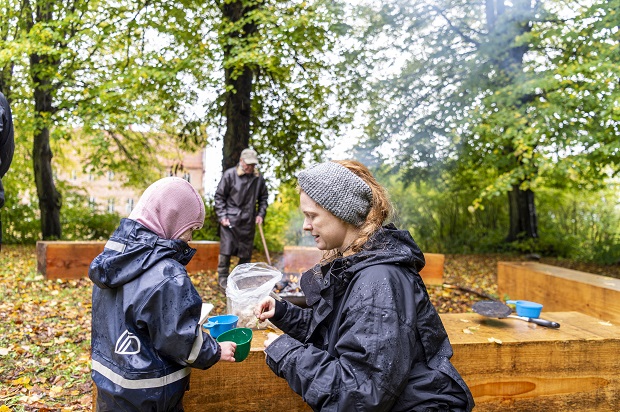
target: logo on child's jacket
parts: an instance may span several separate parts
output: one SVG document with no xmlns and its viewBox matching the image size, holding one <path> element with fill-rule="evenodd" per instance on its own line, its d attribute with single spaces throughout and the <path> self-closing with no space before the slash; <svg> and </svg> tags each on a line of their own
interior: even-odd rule
<svg viewBox="0 0 620 412">
<path fill-rule="evenodd" d="M 139 339 L 132 333 L 126 330 L 119 338 L 116 343 L 115 353 L 122 355 L 129 355 L 136 354 L 140 352 L 141 345 Z"/>
</svg>

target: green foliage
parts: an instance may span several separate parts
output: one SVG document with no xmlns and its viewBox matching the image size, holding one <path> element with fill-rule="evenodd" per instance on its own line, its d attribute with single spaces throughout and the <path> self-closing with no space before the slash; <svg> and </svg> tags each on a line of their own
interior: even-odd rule
<svg viewBox="0 0 620 412">
<path fill-rule="evenodd" d="M 157 173 L 153 168 L 158 162 L 154 161 L 164 145 L 171 142 L 182 149 L 191 149 L 203 146 L 206 142 L 205 126 L 188 107 L 197 101 L 197 94 L 192 85 L 192 78 L 199 76 L 201 66 L 195 63 L 210 56 L 209 49 L 205 47 L 200 32 L 200 20 L 195 17 L 204 8 L 198 2 L 170 2 L 164 1 L 146 5 L 139 2 L 126 2 L 125 7 L 118 9 L 115 4 L 103 11 L 110 14 L 110 21 L 117 21 L 114 27 L 104 22 L 105 28 L 96 39 L 97 51 L 103 55 L 107 64 L 98 63 L 85 68 L 90 75 L 89 81 L 81 91 L 83 95 L 75 115 L 84 125 L 84 134 L 90 137 L 90 147 L 95 149 L 90 155 L 89 167 L 95 170 L 115 170 L 128 176 L 130 183 L 144 183 L 152 180 L 146 171 Z M 143 133 L 147 130 L 158 133 L 154 139 L 152 134 Z M 92 106 L 93 101 L 99 104 Z"/>
<path fill-rule="evenodd" d="M 299 209 L 299 194 L 295 186 L 288 184 L 281 184 L 274 202 L 270 204 L 268 210 L 264 225 L 264 232 L 267 244 L 270 252 L 282 252 L 284 245 L 298 245 L 299 239 L 303 236 L 302 225 L 303 218 Z M 263 249 L 262 242 L 258 233 L 254 241 L 254 247 L 259 250 Z"/>
<path fill-rule="evenodd" d="M 583 190 L 549 189 L 539 191 L 539 218 L 544 235 L 541 239 L 544 253 L 551 256 L 557 256 L 579 261 L 593 261 L 605 264 L 617 263 L 620 256 L 620 201 L 619 188 L 617 184 L 612 184 L 608 187 L 595 192 Z"/>
<path fill-rule="evenodd" d="M 395 220 L 397 226 L 409 230 L 423 251 L 445 253 L 535 253 L 578 261 L 617 264 L 620 253 L 620 197 L 617 184 L 610 184 L 608 188 L 597 191 L 540 188 L 538 192 L 537 203 L 538 218 L 541 234 L 540 238 L 516 242 L 506 243 L 503 229 L 508 217 L 501 198 L 494 198 L 486 201 L 477 209 L 471 207 L 477 192 L 465 190 L 447 179 L 422 181 L 415 185 L 404 185 L 400 176 L 389 176 L 379 172 L 379 179 L 388 189 L 397 213 Z"/>
<path fill-rule="evenodd" d="M 341 35 L 341 3 L 324 0 L 316 0 L 299 2 L 286 0 L 239 0 L 234 2 L 226 2 L 220 7 L 238 7 L 239 13 L 236 20 L 222 18 L 221 14 L 212 12 L 214 19 L 205 23 L 213 33 L 217 33 L 217 48 L 223 52 L 203 70 L 202 81 L 212 87 L 217 98 L 208 102 L 207 117 L 213 125 L 223 129 L 226 125 L 223 110 L 225 101 L 233 90 L 231 85 L 223 88 L 221 66 L 234 80 L 247 70 L 252 72 L 252 92 L 250 116 L 251 145 L 261 154 L 264 165 L 272 171 L 277 178 L 287 182 L 308 159 L 319 160 L 331 137 L 341 135 L 341 127 L 349 121 L 351 114 L 346 109 L 355 103 L 342 97 L 347 81 L 335 74 L 333 68 L 341 59 L 335 51 Z"/>
<path fill-rule="evenodd" d="M 568 188 L 597 191 L 620 172 L 620 41 L 620 34 L 617 29 L 619 1 L 597 0 L 585 9 L 575 3 L 574 17 L 562 21 L 556 14 L 557 2 L 467 2 L 447 0 L 406 2 L 393 0 L 372 7 L 365 17 L 367 24 L 363 38 L 377 57 L 369 60 L 368 67 L 376 72 L 376 80 L 366 95 L 369 106 L 368 137 L 359 148 L 359 157 L 370 155 L 375 164 L 388 163 L 408 182 L 450 178 L 451 194 L 474 192 L 473 209 L 482 209 L 516 188 L 537 193 L 546 188 Z M 383 73 L 375 68 L 376 60 L 387 56 L 407 60 L 392 72 Z M 378 41 L 383 36 L 400 39 L 397 43 Z"/>
<path fill-rule="evenodd" d="M 61 201 L 57 194 L 51 168 L 50 140 L 72 140 L 74 150 L 81 150 L 86 160 L 84 167 L 86 172 L 101 173 L 108 170 L 123 173 L 133 186 L 148 183 L 158 174 L 159 156 L 172 145 L 182 148 L 194 148 L 206 145 L 205 125 L 187 109 L 198 100 L 190 79 L 196 78 L 194 62 L 209 54 L 202 41 L 200 11 L 203 7 L 202 2 L 142 2 L 130 0 L 112 3 L 98 0 L 38 0 L 24 3 L 9 1 L 0 8 L 0 19 L 3 23 L 0 33 L 0 83 L 8 92 L 17 126 L 33 143 L 33 162 L 39 207 L 48 212 L 42 214 L 43 238 L 62 236 L 58 227 Z M 86 137 L 76 144 L 77 129 L 81 130 Z"/>
<path fill-rule="evenodd" d="M 395 216 L 394 220 L 398 227 L 409 230 L 423 251 L 439 253 L 467 253 L 490 252 L 497 250 L 503 239 L 503 224 L 509 219 L 499 199 L 486 203 L 484 210 L 470 211 L 475 192 L 461 189 L 451 186 L 444 180 L 429 180 L 421 181 L 414 185 L 405 185 L 399 175 L 386 176 L 380 174 L 380 180 L 388 189 L 395 208 Z"/>
<path fill-rule="evenodd" d="M 63 194 L 63 198 L 65 205 L 62 210 L 61 219 L 63 240 L 107 240 L 118 226 L 121 218 L 120 214 L 95 211 L 88 206 L 88 200 L 87 196 L 81 194 L 72 187 L 61 182 L 59 188 Z"/>
<path fill-rule="evenodd" d="M 2 221 L 2 243 L 7 244 L 33 244 L 40 239 L 40 222 L 38 210 L 31 205 L 27 204 L 21 204 L 10 199 L 0 211 L 0 217 Z"/>
<path fill-rule="evenodd" d="M 491 196 L 498 191 L 503 192 L 512 184 L 520 184 L 522 189 L 538 189 L 544 187 L 561 187 L 597 190 L 605 186 L 606 179 L 620 173 L 620 148 L 619 111 L 620 53 L 618 32 L 611 29 L 611 21 L 617 22 L 616 12 L 619 2 L 600 2 L 563 24 L 543 22 L 534 25 L 532 30 L 516 40 L 517 44 L 529 47 L 529 61 L 515 83 L 497 89 L 483 98 L 472 113 L 472 132 L 467 141 L 466 159 L 473 159 L 472 163 L 467 162 L 465 167 L 497 168 L 497 178 L 482 192 L 483 196 Z"/>
<path fill-rule="evenodd" d="M 251 115 L 253 146 L 264 155 L 265 162 L 278 178 L 286 180 L 309 158 L 318 159 L 330 138 L 338 132 L 348 113 L 334 107 L 343 81 L 331 73 L 338 37 L 341 30 L 339 4 L 324 0 L 297 2 L 279 0 L 226 2 L 178 1 L 141 2 L 130 0 L 113 3 L 81 0 L 39 0 L 32 4 L 10 0 L 0 10 L 0 83 L 13 103 L 13 111 L 22 132 L 30 141 L 50 130 L 53 149 L 55 140 L 65 140 L 85 158 L 84 172 L 98 174 L 113 171 L 126 177 L 128 185 L 137 186 L 150 182 L 158 173 L 158 156 L 172 145 L 184 150 L 207 145 L 206 126 L 215 126 L 212 141 L 218 140 L 217 127 L 223 127 L 222 103 L 230 91 L 223 83 L 224 71 L 231 71 L 234 78 L 244 67 L 252 70 L 254 81 Z M 236 3 L 245 11 L 237 21 L 222 19 L 221 8 Z M 253 36 L 242 36 L 249 25 L 258 28 Z M 199 113 L 203 104 L 208 108 L 205 116 Z M 44 199 L 52 198 L 45 193 L 37 193 Z M 42 91 L 46 97 L 35 102 Z"/>
<path fill-rule="evenodd" d="M 37 202 L 34 184 L 30 154 L 32 143 L 22 134 L 21 123 L 14 116 L 15 124 L 15 153 L 9 170 L 2 180 L 5 189 L 6 203 L 0 211 L 0 217 L 2 221 L 2 235 L 3 243 L 12 244 L 31 244 L 40 239 L 40 213 L 36 206 Z"/>
<path fill-rule="evenodd" d="M 219 241 L 219 237 L 218 233 L 219 229 L 219 222 L 215 211 L 213 198 L 207 198 L 205 201 L 205 221 L 203 226 L 199 231 L 194 231 L 193 236 L 193 240 L 200 240 Z"/>
<path fill-rule="evenodd" d="M 70 186 L 61 182 L 59 186 L 65 203 L 61 217 L 63 236 L 61 240 L 106 240 L 118 225 L 121 217 L 115 213 L 95 212 L 88 205 L 88 199 Z M 3 234 L 3 243 L 10 244 L 32 244 L 41 239 L 39 210 L 31 204 L 35 199 L 28 195 L 17 191 L 18 187 L 14 179 L 9 179 L 5 188 L 10 195 L 1 213 Z"/>
</svg>

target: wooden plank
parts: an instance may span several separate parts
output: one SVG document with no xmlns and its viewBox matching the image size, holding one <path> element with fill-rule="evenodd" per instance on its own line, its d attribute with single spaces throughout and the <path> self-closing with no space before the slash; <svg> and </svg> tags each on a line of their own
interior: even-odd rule
<svg viewBox="0 0 620 412">
<path fill-rule="evenodd" d="M 75 279 L 87 276 L 89 266 L 93 259 L 103 251 L 106 241 L 38 241 L 36 245 L 37 261 L 37 270 L 47 279 Z M 219 252 L 219 242 L 213 241 L 194 241 L 189 243 L 191 247 L 196 248 L 197 252 L 187 266 L 188 272 L 209 271 L 216 271 Z"/>
<path fill-rule="evenodd" d="M 186 412 L 197 411 L 228 411 L 243 412 L 266 411 L 311 411 L 310 407 L 297 394 L 292 391 L 285 380 L 276 376 L 265 363 L 264 342 L 267 338 L 265 330 L 254 331 L 251 351 L 247 359 L 239 363 L 219 362 L 208 370 L 192 370 L 190 382 L 190 389 L 185 395 L 183 404 Z"/>
<path fill-rule="evenodd" d="M 420 275 L 424 281 L 426 285 L 443 285 L 443 277 L 445 258 L 444 254 L 428 253 L 424 253 L 424 257 L 426 262 L 425 267 L 420 271 Z"/>
<path fill-rule="evenodd" d="M 561 323 L 560 329 L 549 329 L 513 319 L 495 320 L 487 319 L 474 314 L 457 314 L 441 315 L 454 348 L 453 362 L 471 389 L 477 404 L 476 411 L 508 410 L 513 411 L 573 411 L 577 410 L 600 411 L 620 411 L 620 358 L 616 355 L 620 347 L 620 327 L 606 324 L 598 319 L 576 312 L 548 312 L 544 317 Z M 502 344 L 489 342 L 490 337 L 500 340 Z M 466 327 L 473 333 L 464 333 Z"/>
<path fill-rule="evenodd" d="M 193 248 L 198 250 L 192 259 L 186 267 L 187 271 L 193 273 L 203 271 L 216 271 L 217 269 L 219 254 L 219 241 L 193 241 L 188 243 Z"/>
<path fill-rule="evenodd" d="M 559 329 L 546 328 L 515 319 L 498 320 L 486 318 L 474 313 L 440 315 L 448 333 L 454 349 L 453 363 L 471 389 L 477 404 L 475 411 L 537 411 L 552 410 L 556 412 L 581 410 L 596 411 L 620 411 L 620 357 L 616 356 L 620 348 L 620 327 L 577 312 L 549 312 L 544 317 L 562 323 Z M 186 395 L 184 404 L 187 411 L 218 411 L 225 410 L 244 411 L 267 410 L 309 411 L 308 407 L 288 386 L 284 380 L 275 376 L 266 365 L 262 345 L 266 337 L 265 331 L 255 331 L 251 353 L 247 360 L 239 364 L 219 363 L 206 371 L 192 370 L 190 390 Z"/>
<path fill-rule="evenodd" d="M 500 298 L 507 296 L 511 299 L 518 299 L 535 301 L 543 304 L 543 318 L 545 311 L 578 311 L 600 319 L 620 324 L 620 279 L 613 278 L 532 262 L 498 262 L 498 290 Z"/>
<path fill-rule="evenodd" d="M 324 252 L 314 247 L 300 246 L 285 246 L 283 252 L 283 262 L 284 272 L 289 273 L 299 273 L 307 270 L 319 262 L 320 262 Z M 420 273 L 426 285 L 439 285 L 443 284 L 443 277 L 445 258 L 444 254 L 424 253 L 426 264 Z"/>
<path fill-rule="evenodd" d="M 47 279 L 75 279 L 87 276 L 89 266 L 92 261 L 103 249 L 105 242 L 95 241 L 38 241 L 36 245 L 38 268 L 39 272 Z"/>
<path fill-rule="evenodd" d="M 489 319 L 473 313 L 440 315 L 454 348 L 453 363 L 469 386 L 476 402 L 476 411 L 552 411 L 557 412 L 582 410 L 595 411 L 620 411 L 620 357 L 616 356 L 620 348 L 620 327 L 578 312 L 548 312 L 544 317 L 561 323 L 560 329 L 549 329 L 515 319 Z M 284 380 L 275 376 L 266 365 L 263 347 L 267 331 L 255 331 L 249 358 L 240 363 L 219 363 L 207 370 L 192 370 L 190 388 L 185 397 L 184 404 L 186 411 L 246 411 L 267 410 L 310 411 L 309 407 L 288 386 Z"/>
</svg>

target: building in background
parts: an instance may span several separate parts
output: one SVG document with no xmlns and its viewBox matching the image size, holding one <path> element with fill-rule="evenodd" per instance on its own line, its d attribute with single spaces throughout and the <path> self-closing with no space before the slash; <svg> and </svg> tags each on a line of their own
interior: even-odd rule
<svg viewBox="0 0 620 412">
<path fill-rule="evenodd" d="M 123 182 L 114 172 L 110 171 L 101 176 L 83 172 L 79 166 L 82 162 L 77 159 L 71 159 L 77 161 L 63 162 L 56 169 L 56 177 L 75 187 L 81 193 L 87 196 L 89 205 L 92 209 L 103 212 L 116 213 L 122 216 L 127 216 L 131 211 L 145 189 L 124 187 Z M 180 177 L 190 182 L 199 193 L 204 196 L 204 188 L 205 150 L 200 150 L 194 153 L 180 152 L 174 160 L 167 158 L 161 160 L 163 172 L 161 177 L 172 176 Z"/>
</svg>

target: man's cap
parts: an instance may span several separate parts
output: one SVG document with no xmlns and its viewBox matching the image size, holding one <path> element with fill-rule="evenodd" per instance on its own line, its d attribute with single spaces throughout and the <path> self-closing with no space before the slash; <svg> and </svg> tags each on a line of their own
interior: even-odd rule
<svg viewBox="0 0 620 412">
<path fill-rule="evenodd" d="M 251 149 L 245 149 L 241 152 L 240 159 L 243 160 L 246 164 L 250 165 L 254 165 L 258 164 L 258 161 L 257 152 Z"/>
</svg>

